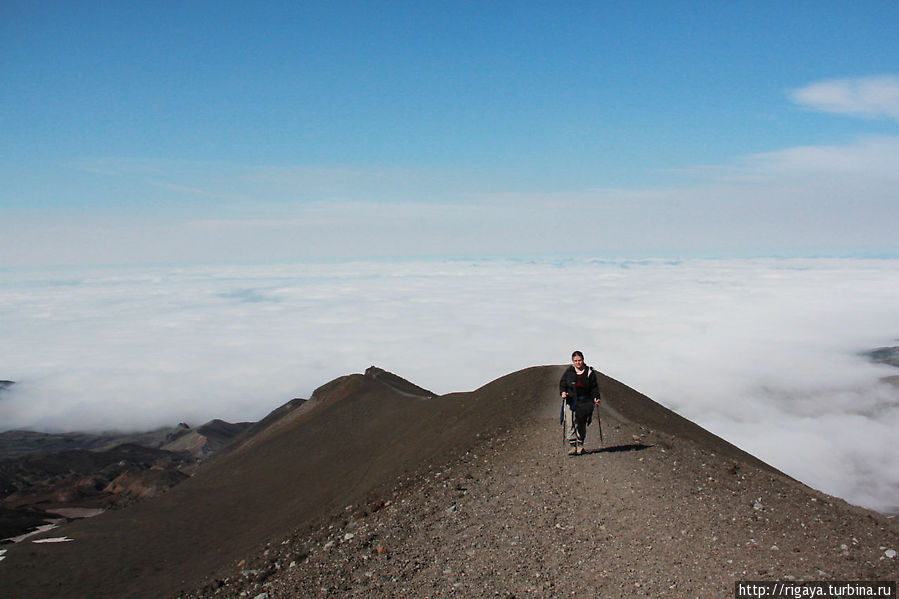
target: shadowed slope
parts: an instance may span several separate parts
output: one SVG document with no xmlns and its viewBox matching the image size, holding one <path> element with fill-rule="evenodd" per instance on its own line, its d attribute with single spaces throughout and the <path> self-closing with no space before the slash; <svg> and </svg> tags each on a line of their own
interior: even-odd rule
<svg viewBox="0 0 899 599">
<path fill-rule="evenodd" d="M 197 586 L 200 580 L 256 551 L 266 542 L 283 538 L 294 530 L 312 527 L 349 505 L 388 493 L 399 476 L 408 473 L 413 477 L 431 468 L 460 459 L 469 449 L 502 435 L 513 439 L 533 428 L 536 423 L 558 421 L 558 382 L 563 366 L 531 367 L 496 380 L 475 391 L 434 397 L 429 392 L 379 369 L 369 369 L 365 375 L 343 376 L 319 388 L 308 402 L 292 402 L 231 450 L 162 497 L 116 513 L 108 513 L 88 521 L 77 522 L 51 534 L 64 534 L 75 540 L 64 544 L 13 546 L 0 567 L 0 594 L 7 596 L 165 597 Z M 602 376 L 601 386 L 605 398 L 603 424 L 628 423 L 634 429 L 647 428 L 666 434 L 673 445 L 694 445 L 777 473 L 771 467 L 614 380 Z"/>
<path fill-rule="evenodd" d="M 344 376 L 317 389 L 310 401 L 255 434 L 164 496 L 128 509 L 72 524 L 51 534 L 64 534 L 76 540 L 64 544 L 12 546 L 0 568 L 0 594 L 7 596 L 49 596 L 56 595 L 106 597 L 138 596 L 157 597 L 170 595 L 266 540 L 312 522 L 328 513 L 433 460 L 442 462 L 464 452 L 482 435 L 526 417 L 547 401 L 547 392 L 556 384 L 557 368 L 531 368 L 502 378 L 474 392 L 427 399 L 430 393 L 376 369 L 368 374 Z"/>
</svg>

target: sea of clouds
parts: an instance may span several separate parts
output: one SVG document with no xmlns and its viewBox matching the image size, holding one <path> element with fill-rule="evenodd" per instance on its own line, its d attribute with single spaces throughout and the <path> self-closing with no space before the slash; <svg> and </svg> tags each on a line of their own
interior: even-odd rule
<svg viewBox="0 0 899 599">
<path fill-rule="evenodd" d="M 379 365 L 437 393 L 471 390 L 505 374 L 533 365 L 566 363 L 573 349 L 583 349 L 589 363 L 814 487 L 877 510 L 895 510 L 899 503 L 899 388 L 881 379 L 899 374 L 899 369 L 869 361 L 859 352 L 899 343 L 899 260 L 823 259 L 757 260 L 611 261 L 607 260 L 354 262 L 246 265 L 0 270 L 0 378 L 17 382 L 0 393 L 0 430 L 26 428 L 46 431 L 147 429 L 184 422 L 197 425 L 216 417 L 234 421 L 257 420 L 292 397 L 308 397 L 316 387 L 336 377 Z"/>
</svg>

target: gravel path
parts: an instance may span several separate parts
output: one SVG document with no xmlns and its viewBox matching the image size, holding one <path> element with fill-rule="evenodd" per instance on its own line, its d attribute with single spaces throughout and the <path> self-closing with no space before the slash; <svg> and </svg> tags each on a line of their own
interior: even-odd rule
<svg viewBox="0 0 899 599">
<path fill-rule="evenodd" d="M 889 557 L 899 546 L 899 530 L 895 521 L 817 492 L 780 475 L 715 453 L 693 442 L 648 429 L 603 412 L 605 448 L 601 448 L 596 422 L 588 429 L 587 454 L 568 458 L 562 445 L 557 405 L 548 405 L 539 419 L 520 423 L 483 440 L 461 458 L 408 475 L 362 504 L 347 506 L 327 520 L 273 542 L 211 578 L 198 589 L 180 597 L 249 597 L 260 599 L 335 597 L 607 597 L 732 597 L 736 580 L 896 580 L 899 576 L 899 559 Z"/>
</svg>

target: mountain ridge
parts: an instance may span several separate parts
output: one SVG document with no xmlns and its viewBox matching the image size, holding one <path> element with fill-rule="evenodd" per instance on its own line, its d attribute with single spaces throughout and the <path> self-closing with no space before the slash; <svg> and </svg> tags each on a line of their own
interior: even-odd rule
<svg viewBox="0 0 899 599">
<path fill-rule="evenodd" d="M 582 487 L 603 501 L 585 525 L 596 547 L 612 546 L 636 563 L 644 559 L 630 545 L 649 542 L 659 549 L 650 557 L 667 560 L 695 545 L 678 547 L 667 519 L 664 539 L 654 527 L 634 520 L 638 515 L 653 524 L 660 513 L 692 518 L 692 526 L 741 542 L 736 558 L 758 569 L 771 558 L 746 545 L 750 538 L 773 536 L 777 528 L 806 514 L 814 529 L 791 531 L 793 546 L 766 567 L 768 574 L 791 574 L 785 568 L 807 554 L 786 554 L 804 543 L 814 547 L 814 559 L 828 562 L 833 537 L 847 540 L 837 520 L 844 517 L 858 539 L 866 540 L 865 554 L 852 562 L 839 557 L 838 575 L 896 574 L 895 561 L 877 562 L 877 543 L 897 544 L 896 526 L 884 517 L 817 493 L 606 375 L 600 379 L 604 398 L 602 424 L 612 446 L 591 449 L 586 459 L 565 459 L 558 434 L 558 379 L 564 366 L 534 366 L 499 378 L 473 391 L 430 397 L 418 386 L 395 388 L 395 380 L 377 373 L 346 375 L 319 387 L 308 401 L 282 406 L 281 415 L 199 469 L 196 474 L 161 497 L 61 529 L 73 542 L 51 545 L 13 546 L 0 569 L 0 590 L 28 596 L 90 592 L 92 597 L 235 596 L 265 592 L 271 596 L 328 596 L 321 588 L 340 589 L 343 595 L 395 596 L 407 581 L 421 592 L 443 576 L 429 565 L 401 566 L 447 558 L 435 552 L 444 537 L 458 544 L 455 559 L 481 559 L 506 574 L 542 562 L 538 552 L 556 553 L 560 521 L 547 520 L 548 509 L 572 510 Z M 533 545 L 535 553 L 506 564 L 492 543 L 510 529 L 520 530 L 515 546 Z M 617 587 L 626 574 L 613 556 L 597 564 L 596 588 Z M 526 593 L 531 584 L 505 586 L 483 565 L 475 568 L 491 592 Z M 554 577 L 553 588 L 568 588 L 576 574 L 567 562 L 544 576 Z M 720 585 L 724 579 L 709 561 L 697 564 L 688 578 L 706 577 Z M 678 570 L 650 578 L 680 581 L 684 589 L 700 588 Z M 484 552 L 465 544 L 469 530 L 483 530 Z M 345 538 L 348 549 L 357 536 L 361 544 L 350 554 L 341 554 Z M 616 471 L 627 474 L 630 488 L 617 485 Z M 425 490 L 455 502 L 437 505 Z M 322 575 L 325 568 L 342 575 L 344 583 Z M 601 486 L 578 482 L 586 471 Z M 258 561 L 257 574 L 240 573 Z M 384 575 L 363 576 L 382 565 Z M 302 580 L 289 577 L 293 570 L 307 574 Z M 432 596 L 450 596 L 452 586 Z M 599 443 L 593 425 L 589 442 Z M 445 566 L 455 573 L 460 561 Z M 468 521 L 454 514 L 476 514 Z M 390 528 L 405 520 L 405 529 Z"/>
<path fill-rule="evenodd" d="M 132 433 L 112 431 L 97 433 L 76 432 L 50 433 L 19 429 L 0 432 L 0 460 L 66 450 L 80 450 L 103 451 L 125 444 L 133 444 L 151 448 L 172 451 L 186 451 L 197 457 L 202 457 L 229 444 L 233 439 L 251 427 L 252 423 L 229 423 L 219 419 L 213 419 L 195 428 L 183 423 L 170 427 L 161 427 L 149 431 Z"/>
</svg>

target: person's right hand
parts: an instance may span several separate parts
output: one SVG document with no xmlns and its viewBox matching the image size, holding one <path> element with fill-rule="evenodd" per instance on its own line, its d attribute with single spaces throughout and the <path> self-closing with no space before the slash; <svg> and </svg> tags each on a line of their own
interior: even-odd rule
<svg viewBox="0 0 899 599">
<path fill-rule="evenodd" d="M 561 395 L 562 398 L 565 399 L 568 397 L 568 393 L 566 392 L 562 392 Z"/>
</svg>

